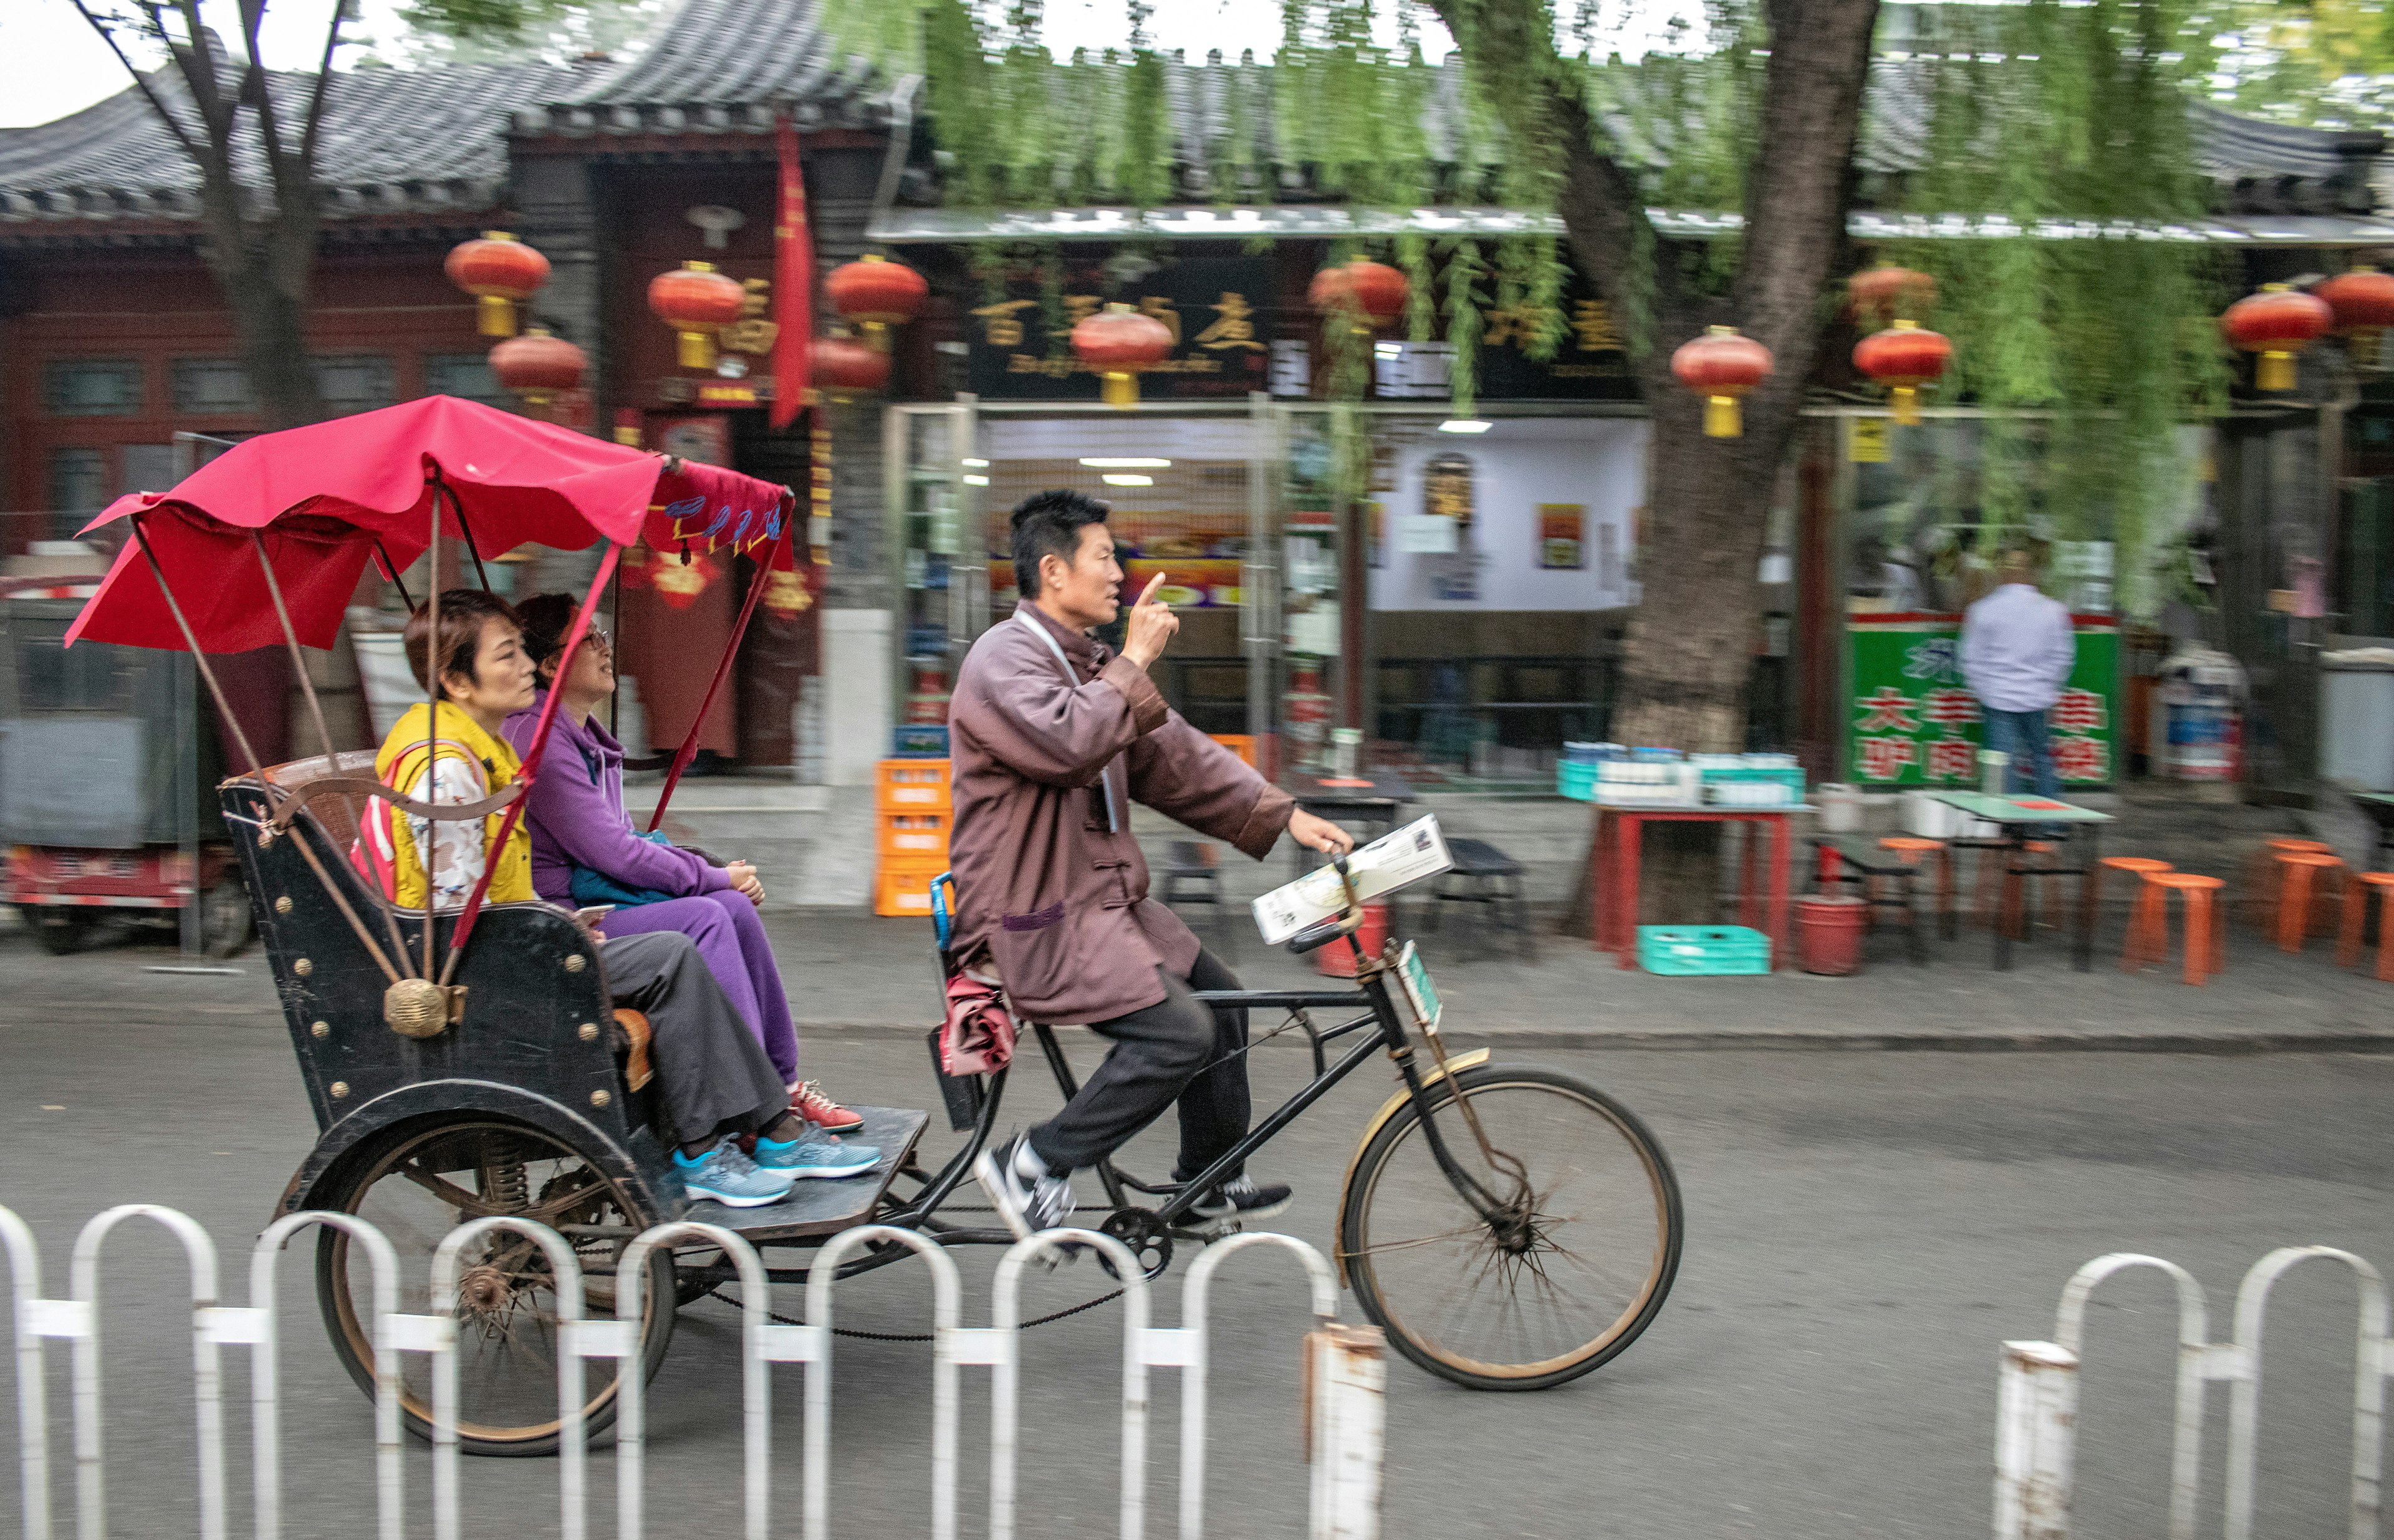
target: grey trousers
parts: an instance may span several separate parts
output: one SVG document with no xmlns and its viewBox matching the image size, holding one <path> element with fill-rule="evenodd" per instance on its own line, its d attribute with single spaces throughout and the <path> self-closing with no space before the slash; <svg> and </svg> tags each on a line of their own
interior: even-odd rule
<svg viewBox="0 0 2394 1540">
<path fill-rule="evenodd" d="M 691 937 L 677 931 L 612 937 L 602 946 L 601 962 L 613 1003 L 645 1014 L 651 1028 L 651 1056 L 660 1086 L 660 1098 L 677 1142 L 689 1143 L 767 1128 L 787 1111 L 789 1097 L 785 1085 L 756 1036 L 713 975 Z"/>
</svg>

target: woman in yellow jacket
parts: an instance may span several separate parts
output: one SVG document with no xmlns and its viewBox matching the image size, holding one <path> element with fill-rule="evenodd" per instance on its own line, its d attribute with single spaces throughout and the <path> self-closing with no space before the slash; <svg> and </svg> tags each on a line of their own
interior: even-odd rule
<svg viewBox="0 0 2394 1540">
<path fill-rule="evenodd" d="M 778 1202 L 798 1178 L 858 1176 L 877 1165 L 878 1150 L 840 1140 L 790 1114 L 787 1089 L 755 1036 L 685 934 L 660 932 L 607 941 L 603 961 L 612 998 L 649 1017 L 662 1101 L 678 1146 L 672 1161 L 691 1194 L 745 1208 Z M 531 705 L 536 675 L 516 616 L 506 601 L 478 590 L 456 589 L 440 595 L 438 638 L 424 609 L 410 618 L 402 642 L 413 671 L 427 679 L 437 657 L 441 704 L 411 706 L 376 754 L 377 779 L 415 801 L 433 805 L 477 803 L 517 780 L 522 766 L 500 729 L 508 715 Z M 415 818 L 377 797 L 371 804 L 359 838 L 360 862 L 403 909 L 462 911 L 490 860 L 495 861 L 486 902 L 534 902 L 528 834 L 520 823 L 494 856 L 486 853 L 504 819 L 493 814 L 480 826 Z M 753 1158 L 740 1148 L 744 1134 L 756 1134 Z"/>
</svg>

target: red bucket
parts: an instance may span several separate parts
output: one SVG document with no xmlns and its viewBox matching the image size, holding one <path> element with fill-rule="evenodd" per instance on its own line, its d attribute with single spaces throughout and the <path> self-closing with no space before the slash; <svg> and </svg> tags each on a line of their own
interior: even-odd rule
<svg viewBox="0 0 2394 1540">
<path fill-rule="evenodd" d="M 1381 952 L 1388 933 L 1388 905 L 1384 902 L 1366 902 L 1363 906 L 1363 917 L 1355 936 L 1366 953 L 1376 955 Z M 1312 954 L 1316 967 L 1324 975 L 1340 978 L 1352 978 L 1355 973 L 1355 954 L 1344 939 L 1332 941 Z"/>
<path fill-rule="evenodd" d="M 1861 970 L 1868 905 L 1861 898 L 1848 896 L 1808 896 L 1795 902 L 1795 923 L 1799 967 L 1812 974 L 1837 976 L 1852 974 Z"/>
</svg>

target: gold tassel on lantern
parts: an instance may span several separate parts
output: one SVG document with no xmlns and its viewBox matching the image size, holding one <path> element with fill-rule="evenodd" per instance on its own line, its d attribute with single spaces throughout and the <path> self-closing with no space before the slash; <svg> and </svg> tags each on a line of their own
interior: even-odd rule
<svg viewBox="0 0 2394 1540">
<path fill-rule="evenodd" d="M 678 340 L 677 361 L 680 367 L 688 369 L 711 369 L 717 361 L 712 334 L 701 331 L 681 330 L 677 333 Z"/>
<path fill-rule="evenodd" d="M 1742 436 L 1742 415 L 1738 396 L 1715 394 L 1707 396 L 1704 418 L 1704 432 L 1707 437 L 1723 438 Z"/>
<path fill-rule="evenodd" d="M 1917 426 L 1922 420 L 1916 388 L 1909 385 L 1894 385 L 1889 390 L 1895 423 L 1904 426 Z"/>
<path fill-rule="evenodd" d="M 2263 391 L 2293 391 L 2297 382 L 2295 353 L 2282 350 L 2264 350 L 2258 355 L 2256 378 L 2256 388 Z"/>
<path fill-rule="evenodd" d="M 1128 407 L 1137 404 L 1138 398 L 1138 375 L 1133 372 L 1106 371 L 1101 373 L 1102 388 L 1102 399 L 1105 404 L 1116 407 Z"/>
<path fill-rule="evenodd" d="M 480 336 L 495 337 L 509 337 L 516 335 L 517 327 L 513 302 L 504 296 L 486 294 L 478 296 L 478 329 Z"/>
</svg>

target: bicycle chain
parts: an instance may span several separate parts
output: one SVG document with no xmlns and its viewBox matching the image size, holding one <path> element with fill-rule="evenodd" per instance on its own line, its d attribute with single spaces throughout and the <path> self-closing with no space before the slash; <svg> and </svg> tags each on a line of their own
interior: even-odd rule
<svg viewBox="0 0 2394 1540">
<path fill-rule="evenodd" d="M 927 1343 L 935 1340 L 933 1334 L 898 1334 L 832 1328 L 832 1336 L 856 1339 L 904 1343 Z M 1018 1329 L 1027 1329 L 1053 1323 L 1087 1310 L 1120 1297 L 1126 1290 L 1117 1289 L 1111 1293 L 1057 1312 L 1019 1324 Z M 720 1284 L 709 1288 L 704 1296 L 744 1311 L 744 1304 L 720 1294 Z M 788 1325 L 805 1325 L 805 1321 L 783 1315 L 769 1309 L 766 1313 L 773 1323 Z"/>
</svg>

